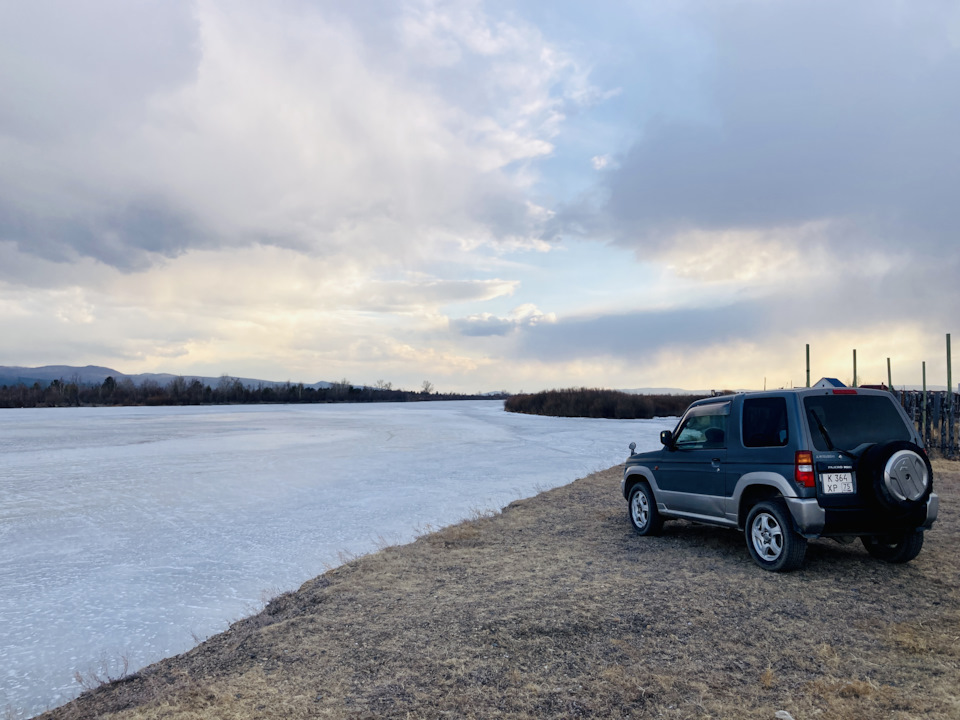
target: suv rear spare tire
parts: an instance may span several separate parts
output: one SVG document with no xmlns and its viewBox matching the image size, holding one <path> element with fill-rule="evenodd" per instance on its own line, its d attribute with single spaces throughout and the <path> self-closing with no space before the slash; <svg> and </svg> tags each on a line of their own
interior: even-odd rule
<svg viewBox="0 0 960 720">
<path fill-rule="evenodd" d="M 890 510 L 899 511 L 910 510 L 926 502 L 932 490 L 932 468 L 924 450 L 914 443 L 903 441 L 897 441 L 871 447 L 861 458 L 858 467 L 858 476 L 871 484 L 878 501 Z"/>
</svg>

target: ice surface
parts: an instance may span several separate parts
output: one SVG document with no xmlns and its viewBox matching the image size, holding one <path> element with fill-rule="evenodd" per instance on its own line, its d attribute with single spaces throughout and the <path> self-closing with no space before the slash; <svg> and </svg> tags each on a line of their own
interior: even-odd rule
<svg viewBox="0 0 960 720">
<path fill-rule="evenodd" d="M 74 674 L 120 675 L 125 657 L 129 671 L 187 649 L 261 607 L 266 597 L 288 590 L 338 564 L 341 552 L 358 554 L 374 550 L 379 542 L 400 543 L 412 540 L 419 530 L 454 523 L 477 510 L 494 509 L 623 461 L 631 439 L 643 450 L 658 447 L 659 431 L 673 422 L 550 418 L 506 413 L 498 400 L 393 404 L 343 405 L 40 409 L 0 410 L 0 714 L 24 718 L 68 701 L 81 691 Z"/>
</svg>

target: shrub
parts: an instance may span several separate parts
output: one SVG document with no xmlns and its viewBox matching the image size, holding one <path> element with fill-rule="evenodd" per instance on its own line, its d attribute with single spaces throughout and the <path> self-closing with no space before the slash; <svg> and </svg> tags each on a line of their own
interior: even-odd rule
<svg viewBox="0 0 960 720">
<path fill-rule="evenodd" d="M 623 419 L 651 418 L 661 416 L 678 416 L 694 401 L 702 397 L 693 395 L 641 395 L 612 390 L 580 388 L 576 389 L 550 390 L 532 394 L 517 394 L 505 400 L 505 410 L 512 412 L 560 417 L 581 417 Z"/>
</svg>

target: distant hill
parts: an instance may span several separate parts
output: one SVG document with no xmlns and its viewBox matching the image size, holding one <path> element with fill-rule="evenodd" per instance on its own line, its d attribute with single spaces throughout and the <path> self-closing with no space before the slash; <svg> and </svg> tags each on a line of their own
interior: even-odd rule
<svg viewBox="0 0 960 720">
<path fill-rule="evenodd" d="M 679 388 L 661 387 L 647 387 L 641 388 L 620 389 L 619 392 L 644 395 L 690 395 L 709 396 L 711 391 L 707 390 L 688 390 Z"/>
<path fill-rule="evenodd" d="M 0 386 L 5 385 L 9 386 L 21 384 L 31 386 L 36 382 L 46 387 L 51 381 L 61 379 L 67 382 L 75 382 L 80 385 L 99 385 L 108 377 L 112 377 L 116 380 L 129 379 L 137 386 L 146 381 L 151 381 L 163 386 L 171 382 L 178 375 L 166 373 L 154 373 L 126 374 L 110 368 L 90 365 L 81 367 L 64 365 L 52 365 L 38 367 L 0 366 Z M 270 381 L 248 378 L 236 378 L 246 387 L 255 388 L 261 385 L 267 387 L 283 385 L 286 381 Z M 220 376 L 210 377 L 191 375 L 183 375 L 186 382 L 192 382 L 195 378 L 205 385 L 216 387 L 220 380 Z M 331 387 L 332 383 L 323 381 L 303 386 L 318 389 Z"/>
<path fill-rule="evenodd" d="M 309 385 L 290 381 L 271 381 L 227 375 L 212 377 L 163 373 L 124 374 L 108 367 L 55 365 L 35 368 L 0 366 L 0 408 L 123 406 L 274 404 L 409 402 L 503 398 L 507 396 L 435 392 L 432 388 L 410 391 L 389 387 L 358 386 L 343 382 L 335 383 L 320 381 Z M 109 377 L 113 382 L 104 382 Z"/>
</svg>

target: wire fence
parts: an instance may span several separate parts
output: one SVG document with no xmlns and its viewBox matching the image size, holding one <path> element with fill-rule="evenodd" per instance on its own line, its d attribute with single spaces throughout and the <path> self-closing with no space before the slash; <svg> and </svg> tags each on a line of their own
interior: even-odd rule
<svg viewBox="0 0 960 720">
<path fill-rule="evenodd" d="M 957 459 L 960 446 L 957 441 L 958 418 L 960 418 L 960 393 L 945 391 L 908 391 L 902 390 L 893 392 L 915 424 L 928 451 L 935 451 L 944 458 Z"/>
</svg>

